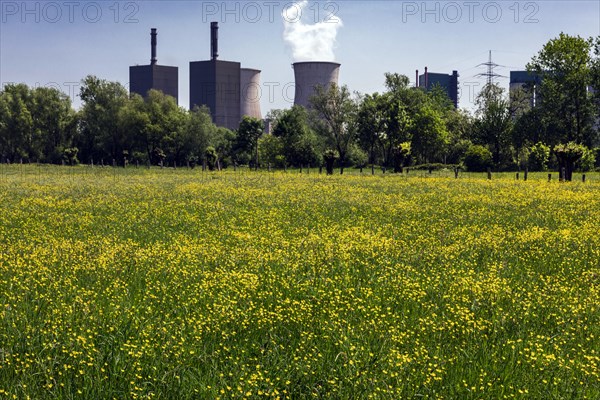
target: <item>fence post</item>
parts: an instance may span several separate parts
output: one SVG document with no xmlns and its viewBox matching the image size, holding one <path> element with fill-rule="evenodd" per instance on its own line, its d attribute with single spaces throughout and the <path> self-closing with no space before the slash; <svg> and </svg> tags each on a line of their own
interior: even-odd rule
<svg viewBox="0 0 600 400">
<path fill-rule="evenodd" d="M 548 182 L 552 181 L 551 180 L 552 174 L 550 173 L 548 173 Z"/>
<path fill-rule="evenodd" d="M 491 168 L 488 168 L 487 170 L 487 174 L 488 180 L 491 180 L 492 179 Z"/>
<path fill-rule="evenodd" d="M 527 181 L 528 173 L 528 168 L 526 168 L 524 172 L 524 181 Z"/>
</svg>

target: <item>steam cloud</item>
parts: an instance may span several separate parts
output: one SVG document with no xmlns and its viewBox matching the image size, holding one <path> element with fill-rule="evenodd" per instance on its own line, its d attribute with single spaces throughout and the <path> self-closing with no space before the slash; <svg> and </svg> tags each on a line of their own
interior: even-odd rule
<svg viewBox="0 0 600 400">
<path fill-rule="evenodd" d="M 311 61 L 335 61 L 334 51 L 338 29 L 343 26 L 340 18 L 327 12 L 320 10 L 321 16 L 326 20 L 316 21 L 312 24 L 305 23 L 310 17 L 315 18 L 317 14 L 313 8 L 307 8 L 308 4 L 308 0 L 305 0 L 294 3 L 282 11 L 282 15 L 284 26 L 283 38 L 292 51 L 294 62 Z"/>
</svg>

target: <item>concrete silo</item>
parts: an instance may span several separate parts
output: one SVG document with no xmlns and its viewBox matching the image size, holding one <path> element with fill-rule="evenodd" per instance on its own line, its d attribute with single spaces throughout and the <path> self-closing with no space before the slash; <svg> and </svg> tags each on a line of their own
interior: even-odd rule
<svg viewBox="0 0 600 400">
<path fill-rule="evenodd" d="M 295 79 L 295 95 L 294 104 L 303 106 L 309 109 L 309 98 L 314 95 L 316 86 L 328 87 L 333 83 L 338 84 L 340 64 L 333 62 L 326 62 L 313 61 L 309 62 L 298 62 L 293 64 Z"/>
<path fill-rule="evenodd" d="M 247 116 L 259 119 L 262 119 L 260 104 L 261 91 L 260 84 L 260 75 L 261 71 L 259 70 L 247 68 L 240 68 L 240 116 L 242 117 Z"/>
</svg>

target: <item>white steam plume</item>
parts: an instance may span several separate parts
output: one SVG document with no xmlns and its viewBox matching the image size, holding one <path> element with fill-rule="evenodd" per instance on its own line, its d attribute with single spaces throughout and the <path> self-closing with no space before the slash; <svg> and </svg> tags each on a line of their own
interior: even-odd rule
<svg viewBox="0 0 600 400">
<path fill-rule="evenodd" d="M 335 61 L 334 49 L 338 29 L 343 26 L 340 18 L 321 9 L 321 20 L 317 20 L 318 12 L 308 7 L 308 0 L 302 0 L 304 1 L 296 2 L 283 10 L 282 15 L 284 26 L 283 38 L 292 50 L 292 54 L 295 62 L 310 61 Z M 314 24 L 304 23 L 311 18 L 315 19 Z"/>
</svg>

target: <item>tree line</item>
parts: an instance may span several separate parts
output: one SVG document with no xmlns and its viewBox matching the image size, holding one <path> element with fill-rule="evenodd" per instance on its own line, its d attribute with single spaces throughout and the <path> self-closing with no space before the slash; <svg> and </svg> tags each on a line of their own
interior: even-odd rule
<svg viewBox="0 0 600 400">
<path fill-rule="evenodd" d="M 406 166 L 425 165 L 429 168 L 459 166 L 475 171 L 490 169 L 502 170 L 563 168 L 588 170 L 598 167 L 600 104 L 600 37 L 587 39 L 563 34 L 547 43 L 526 67 L 540 78 L 540 85 L 528 85 L 508 93 L 495 84 L 487 84 L 477 96 L 475 113 L 455 108 L 443 89 L 435 86 L 430 92 L 410 86 L 408 77 L 395 73 L 385 73 L 385 92 L 368 94 L 352 93 L 347 86 L 317 87 L 308 110 L 297 106 L 283 110 L 272 110 L 267 117 L 271 134 L 266 134 L 263 121 L 244 116 L 237 131 L 215 126 L 206 107 L 198 107 L 190 111 L 177 106 L 175 99 L 152 89 L 145 98 L 129 93 L 121 84 L 89 76 L 82 81 L 80 92 L 83 107 L 75 112 L 67 95 L 53 88 L 30 88 L 23 84 L 6 84 L 0 93 L 0 154 L 3 162 L 84 163 L 109 164 L 196 165 L 200 163 L 211 169 L 239 165 L 284 167 L 323 166 L 330 172 L 335 168 L 378 166 L 390 171 L 401 172 Z"/>
</svg>

